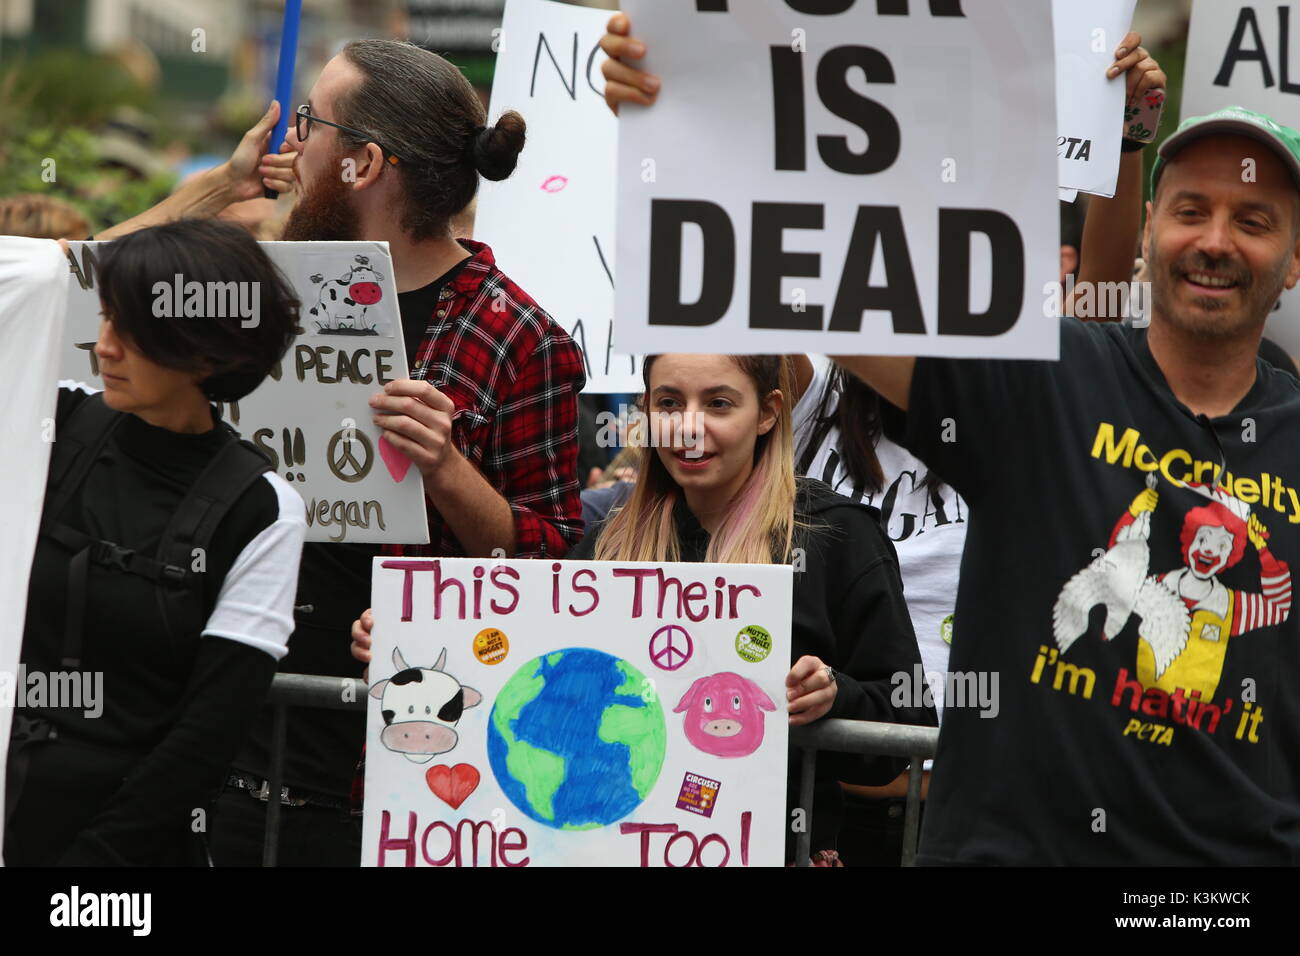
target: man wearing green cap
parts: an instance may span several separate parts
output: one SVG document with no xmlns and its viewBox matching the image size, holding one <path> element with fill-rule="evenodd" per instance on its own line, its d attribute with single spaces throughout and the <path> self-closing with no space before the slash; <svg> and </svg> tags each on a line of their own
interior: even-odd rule
<svg viewBox="0 0 1300 956">
<path fill-rule="evenodd" d="M 1234 106 L 1208 116 L 1188 118 L 1164 144 L 1152 172 L 1152 197 L 1160 203 L 1149 203 L 1143 253 L 1158 258 L 1152 261 L 1153 294 L 1167 321 L 1194 335 L 1209 335 L 1222 341 L 1248 331 L 1255 342 L 1260 338 L 1263 320 L 1283 287 L 1294 286 L 1294 230 L 1300 230 L 1300 159 L 1300 139 L 1295 131 L 1277 124 L 1265 116 Z M 1240 237 L 1227 248 L 1229 232 L 1213 229 L 1200 184 L 1215 177 L 1236 183 L 1246 213 L 1257 212 L 1276 228 L 1267 231 L 1248 217 L 1239 224 Z M 1192 265 L 1206 265 L 1219 252 L 1228 257 L 1219 271 L 1193 272 Z M 1236 372 L 1243 381 L 1253 380 L 1253 363 L 1245 362 Z M 1246 261 L 1262 270 L 1254 282 Z M 1159 341 L 1171 339 L 1163 329 L 1152 334 Z M 1189 249 L 1186 241 L 1195 234 L 1202 242 Z M 1270 159 L 1261 175 L 1259 153 Z M 1163 240 L 1152 245 L 1153 226 Z M 1175 269 L 1177 257 L 1190 257 Z"/>
<path fill-rule="evenodd" d="M 1281 293 L 1300 279 L 1300 135 L 1258 114 L 1237 108 L 1188 120 L 1160 147 L 1142 241 L 1153 287 L 1149 330 L 1061 319 L 1060 362 L 845 357 L 842 362 L 907 413 L 886 431 L 950 482 L 972 506 L 955 617 L 950 670 L 1001 675 L 999 717 L 954 707 L 945 712 L 919 858 L 928 863 L 1086 864 L 1283 864 L 1300 862 L 1300 705 L 1300 622 L 1292 613 L 1291 567 L 1300 559 L 1300 383 L 1256 358 L 1266 318 Z"/>
</svg>

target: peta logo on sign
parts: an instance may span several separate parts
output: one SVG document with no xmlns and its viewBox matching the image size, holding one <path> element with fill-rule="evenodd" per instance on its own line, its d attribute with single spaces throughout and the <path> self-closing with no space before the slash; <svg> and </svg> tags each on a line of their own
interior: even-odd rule
<svg viewBox="0 0 1300 956">
<path fill-rule="evenodd" d="M 151 931 L 151 893 L 81 893 L 78 886 L 73 885 L 68 893 L 56 893 L 51 898 L 50 926 L 58 927 L 131 927 L 134 936 L 148 936 Z"/>
<path fill-rule="evenodd" d="M 1092 148 L 1092 140 L 1061 136 L 1058 140 L 1058 157 L 1081 161 L 1089 160 Z"/>
</svg>

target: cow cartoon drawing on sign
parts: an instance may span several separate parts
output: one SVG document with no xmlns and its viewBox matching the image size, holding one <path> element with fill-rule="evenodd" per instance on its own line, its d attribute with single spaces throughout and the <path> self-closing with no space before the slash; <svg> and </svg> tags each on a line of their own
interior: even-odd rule
<svg viewBox="0 0 1300 956">
<path fill-rule="evenodd" d="M 690 687 L 674 709 L 675 714 L 685 711 L 684 730 L 688 741 L 699 750 L 719 757 L 740 757 L 754 753 L 762 744 L 765 728 L 763 711 L 774 711 L 776 706 L 769 696 L 752 680 L 729 671 L 699 678 Z"/>
<path fill-rule="evenodd" d="M 385 725 L 379 739 L 387 749 L 404 755 L 415 763 L 428 763 L 435 755 L 454 750 L 459 738 L 455 728 L 465 709 L 477 706 L 483 698 L 477 690 L 463 685 L 444 670 L 447 654 L 444 648 L 433 668 L 411 667 L 406 663 L 398 648 L 393 651 L 394 676 L 373 683 L 368 693 L 381 701 L 381 711 Z"/>
<path fill-rule="evenodd" d="M 318 334 L 347 335 L 378 335 L 378 329 L 366 323 L 367 310 L 382 299 L 381 283 L 384 277 L 371 267 L 369 257 L 359 254 L 354 256 L 354 263 L 349 270 L 338 278 L 326 279 L 320 272 L 311 276 L 309 281 L 320 286 L 318 301 L 308 312 L 315 317 Z"/>
</svg>

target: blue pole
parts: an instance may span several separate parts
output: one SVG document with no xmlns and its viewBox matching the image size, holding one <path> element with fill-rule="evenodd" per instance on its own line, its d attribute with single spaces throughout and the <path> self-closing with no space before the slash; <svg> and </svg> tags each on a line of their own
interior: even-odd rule
<svg viewBox="0 0 1300 956">
<path fill-rule="evenodd" d="M 301 12 L 301 0 L 286 0 L 283 19 L 275 98 L 280 103 L 280 116 L 273 130 L 268 152 L 273 154 L 278 152 L 285 139 L 289 117 L 294 108 L 291 103 Z M 266 186 L 265 191 L 266 198 L 276 199 L 278 193 Z"/>
</svg>

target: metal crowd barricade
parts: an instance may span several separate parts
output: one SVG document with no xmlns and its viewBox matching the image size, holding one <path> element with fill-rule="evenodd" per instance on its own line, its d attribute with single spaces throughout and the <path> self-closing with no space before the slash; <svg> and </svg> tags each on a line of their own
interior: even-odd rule
<svg viewBox="0 0 1300 956">
<path fill-rule="evenodd" d="M 910 758 L 909 781 L 905 812 L 902 866 L 914 866 L 919 832 L 921 770 L 924 759 L 934 756 L 938 734 L 937 728 L 866 721 L 824 719 L 810 726 L 791 729 L 791 744 L 801 749 L 803 758 L 800 785 L 800 806 L 805 810 L 807 823 L 812 817 L 816 754 L 820 750 Z M 317 709 L 364 710 L 369 685 L 359 679 L 293 674 L 276 674 L 268 699 L 273 715 L 269 777 L 267 807 L 267 816 L 262 866 L 275 867 L 278 853 L 279 830 L 287 712 L 291 706 Z M 796 854 L 802 866 L 810 865 L 810 827 L 806 825 L 796 840 Z"/>
<path fill-rule="evenodd" d="M 802 750 L 800 790 L 800 807 L 806 811 L 805 826 L 796 839 L 796 857 L 799 866 L 810 866 L 811 827 L 816 761 L 816 752 L 820 750 L 910 758 L 908 790 L 905 807 L 902 866 L 914 866 L 918 840 L 923 759 L 934 757 L 938 736 L 938 728 L 880 722 L 837 719 L 823 719 L 811 725 L 791 729 L 791 743 Z"/>
<path fill-rule="evenodd" d="M 267 787 L 267 816 L 263 850 L 263 867 L 275 867 L 277 862 L 285 742 L 288 710 L 291 706 L 313 709 L 365 710 L 368 684 L 361 679 L 294 674 L 275 674 L 268 698 L 273 720 Z"/>
</svg>

